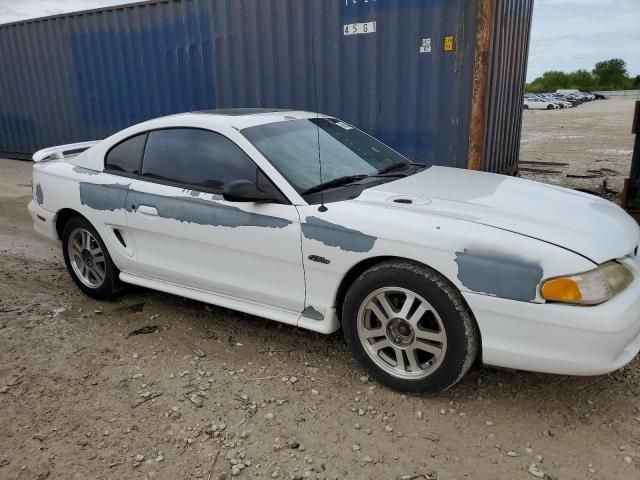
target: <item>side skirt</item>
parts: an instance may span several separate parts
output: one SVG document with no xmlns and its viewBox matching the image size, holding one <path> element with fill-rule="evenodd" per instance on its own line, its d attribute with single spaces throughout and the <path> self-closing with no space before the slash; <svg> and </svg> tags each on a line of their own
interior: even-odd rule
<svg viewBox="0 0 640 480">
<path fill-rule="evenodd" d="M 295 312 L 215 293 L 183 286 L 165 281 L 123 272 L 121 272 L 119 278 L 124 282 L 183 297 L 223 307 L 272 320 L 325 334 L 334 332 L 338 328 L 337 321 L 334 314 L 324 321 L 309 321 L 302 317 L 300 312 Z"/>
</svg>

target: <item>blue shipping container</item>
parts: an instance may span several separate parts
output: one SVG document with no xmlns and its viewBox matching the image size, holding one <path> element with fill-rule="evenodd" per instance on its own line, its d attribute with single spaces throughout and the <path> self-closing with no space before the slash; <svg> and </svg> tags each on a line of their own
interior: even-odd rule
<svg viewBox="0 0 640 480">
<path fill-rule="evenodd" d="M 533 0 L 167 0 L 146 2 L 0 25 L 0 156 L 28 158 L 35 150 L 53 145 L 103 138 L 125 127 L 150 118 L 185 111 L 234 107 L 271 107 L 316 110 L 312 59 L 315 52 L 319 111 L 346 119 L 419 162 L 513 173 L 517 167 L 522 102 Z"/>
</svg>

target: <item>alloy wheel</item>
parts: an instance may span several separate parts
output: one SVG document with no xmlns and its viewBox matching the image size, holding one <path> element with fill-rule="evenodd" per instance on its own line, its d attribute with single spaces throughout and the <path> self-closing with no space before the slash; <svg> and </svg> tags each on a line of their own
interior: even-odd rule
<svg viewBox="0 0 640 480">
<path fill-rule="evenodd" d="M 94 236 L 87 230 L 83 228 L 75 228 L 69 237 L 67 248 L 70 262 L 73 270 L 79 280 L 85 285 L 90 288 L 98 288 L 103 284 L 106 274 L 106 261 L 104 253 L 100 245 Z"/>
<path fill-rule="evenodd" d="M 425 378 L 435 372 L 443 361 L 447 347 L 447 337 L 443 322 L 435 309 L 421 296 L 410 290 L 398 287 L 384 287 L 376 290 L 366 297 L 359 308 L 357 320 L 358 337 L 369 357 L 382 369 L 395 377 L 414 380 Z"/>
</svg>

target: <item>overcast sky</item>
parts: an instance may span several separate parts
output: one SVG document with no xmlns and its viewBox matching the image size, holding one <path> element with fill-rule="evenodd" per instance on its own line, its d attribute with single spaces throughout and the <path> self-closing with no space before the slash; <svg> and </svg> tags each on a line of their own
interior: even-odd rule
<svg viewBox="0 0 640 480">
<path fill-rule="evenodd" d="M 622 58 L 627 62 L 630 73 L 634 76 L 640 74 L 640 0 L 535 0 L 535 5 L 528 75 L 529 81 L 548 70 L 557 69 L 569 71 L 581 68 L 591 70 L 596 62 L 612 58 Z M 10 22 L 30 18 L 130 2 L 125 0 L 0 0 L 0 23 Z"/>
<path fill-rule="evenodd" d="M 596 62 L 612 58 L 621 58 L 627 62 L 630 74 L 634 76 L 640 74 L 640 0 L 535 0 L 531 41 L 528 80 L 531 80 L 548 70 L 556 69 L 570 71 L 583 68 L 591 71 Z"/>
</svg>

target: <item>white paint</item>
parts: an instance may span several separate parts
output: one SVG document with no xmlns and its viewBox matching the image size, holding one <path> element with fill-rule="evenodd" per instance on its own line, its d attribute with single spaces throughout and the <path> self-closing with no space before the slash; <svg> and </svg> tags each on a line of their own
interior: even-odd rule
<svg viewBox="0 0 640 480">
<path fill-rule="evenodd" d="M 300 312 L 295 312 L 277 308 L 269 305 L 248 301 L 225 295 L 182 285 L 178 283 L 122 272 L 119 277 L 124 282 L 149 288 L 220 306 L 267 318 L 287 324 L 293 325 L 297 325 L 300 316 Z"/>
<path fill-rule="evenodd" d="M 34 229 L 49 240 L 55 242 L 59 241 L 57 235 L 55 228 L 55 214 L 44 209 L 34 199 L 29 202 L 27 208 L 29 213 L 33 220 Z M 44 220 L 40 219 L 44 218 Z"/>
<path fill-rule="evenodd" d="M 359 197 L 359 201 L 379 201 L 374 192 L 383 192 L 387 194 L 424 195 L 427 191 L 432 201 L 424 211 L 503 229 L 545 241 L 576 252 L 598 263 L 625 256 L 640 243 L 640 231 L 636 222 L 623 210 L 612 202 L 584 193 L 523 179 L 467 170 L 442 167 L 433 167 L 416 175 L 369 189 Z"/>
<path fill-rule="evenodd" d="M 33 161 L 37 163 L 43 161 L 50 159 L 65 159 L 65 153 L 80 150 L 85 150 L 99 143 L 98 141 L 91 141 L 89 142 L 83 142 L 58 146 L 40 150 L 33 155 Z"/>
<path fill-rule="evenodd" d="M 465 298 L 473 312 L 482 333 L 483 361 L 489 365 L 567 375 L 596 375 L 608 373 L 622 367 L 635 358 L 640 348 L 640 258 L 623 260 L 625 264 L 634 272 L 635 280 L 625 291 L 602 305 L 584 308 L 555 304 L 540 304 L 516 302 L 480 295 L 465 293 Z"/>
<path fill-rule="evenodd" d="M 201 194 L 199 200 L 210 204 L 215 209 L 217 205 L 239 208 L 244 211 L 288 220 L 292 224 L 284 228 L 244 227 L 232 228 L 197 224 L 142 214 L 138 204 L 135 212 L 125 212 L 125 222 L 136 243 L 137 261 L 132 273 L 153 278 L 169 279 L 181 285 L 198 289 L 214 291 L 221 294 L 299 312 L 303 311 L 305 298 L 304 277 L 300 255 L 300 223 L 296 207 L 291 205 L 244 203 L 234 203 L 212 198 L 212 194 Z M 191 198 L 182 188 L 134 180 L 130 188 L 135 191 L 155 194 L 164 197 L 178 197 Z"/>
<path fill-rule="evenodd" d="M 596 308 L 546 304 L 539 293 L 529 302 L 517 302 L 471 292 L 458 277 L 457 253 L 467 250 L 510 255 L 541 267 L 545 279 L 587 271 L 606 261 L 627 256 L 640 242 L 640 229 L 627 214 L 610 202 L 585 194 L 515 178 L 435 166 L 421 173 L 365 190 L 358 198 L 328 204 L 328 211 L 319 213 L 317 205 L 309 205 L 237 130 L 259 124 L 317 117 L 313 112 L 277 112 L 245 116 L 181 114 L 145 122 L 118 133 L 74 157 L 33 164 L 33 183 L 43 190 L 42 206 L 34 200 L 28 206 L 36 231 L 57 242 L 55 223 L 58 211 L 70 207 L 86 217 L 102 236 L 123 281 L 234 309 L 319 332 L 330 333 L 338 329 L 336 294 L 347 272 L 361 261 L 382 257 L 400 257 L 426 264 L 446 277 L 464 295 L 478 323 L 483 341 L 483 358 L 487 363 L 514 368 L 577 374 L 600 373 L 625 365 L 640 349 L 640 260 L 626 259 L 636 279 L 624 292 Z M 184 189 L 103 173 L 104 156 L 110 147 L 136 133 L 165 127 L 198 127 L 224 134 L 246 152 L 289 200 L 291 205 L 231 203 L 209 193 L 196 192 L 198 201 L 229 206 L 251 214 L 266 215 L 288 221 L 284 228 L 214 226 L 163 218 L 160 207 L 98 210 L 80 203 L 79 182 L 101 185 L 119 183 L 134 191 L 165 197 L 194 198 Z M 334 237 L 319 239 L 303 233 L 308 216 L 336 226 L 336 231 L 347 229 L 374 239 L 370 251 L 333 247 Z M 301 314 L 308 306 L 323 314 L 323 320 L 306 318 Z M 115 227 L 126 235 L 127 248 L 122 248 L 113 232 Z M 394 203 L 394 198 L 413 198 L 413 204 Z M 308 260 L 315 255 L 330 260 L 328 264 Z"/>
</svg>

